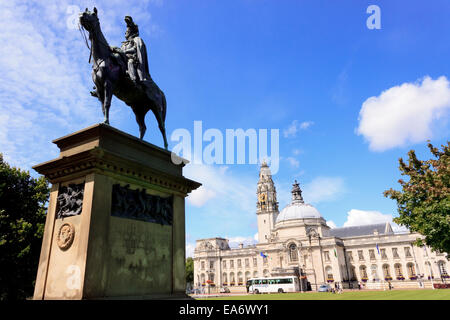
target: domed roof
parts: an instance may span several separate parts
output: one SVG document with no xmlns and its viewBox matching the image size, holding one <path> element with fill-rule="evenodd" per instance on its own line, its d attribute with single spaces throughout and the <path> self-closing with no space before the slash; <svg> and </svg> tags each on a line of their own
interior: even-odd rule
<svg viewBox="0 0 450 320">
<path fill-rule="evenodd" d="M 305 204 L 301 194 L 301 190 L 297 181 L 293 184 L 292 197 L 292 202 L 281 211 L 276 220 L 276 223 L 283 221 L 289 220 L 311 218 L 323 218 L 319 212 L 316 208 L 309 204 Z"/>
</svg>

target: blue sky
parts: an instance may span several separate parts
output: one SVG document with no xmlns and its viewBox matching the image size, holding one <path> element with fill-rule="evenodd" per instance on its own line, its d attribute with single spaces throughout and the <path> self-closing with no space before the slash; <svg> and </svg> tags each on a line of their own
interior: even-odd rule
<svg viewBox="0 0 450 320">
<path fill-rule="evenodd" d="M 405 157 L 409 149 L 415 149 L 421 158 L 429 158 L 426 139 L 437 145 L 445 143 L 449 136 L 450 84 L 449 1 L 431 1 L 263 1 L 259 0 L 223 1 L 185 1 L 151 0 L 147 1 L 1 1 L 0 6 L 1 43 L 0 72 L 0 151 L 11 164 L 30 170 L 33 165 L 57 157 L 58 151 L 51 140 L 103 120 L 99 103 L 89 95 L 92 83 L 88 61 L 89 53 L 78 30 L 71 26 L 73 8 L 97 7 L 103 32 L 110 45 L 120 46 L 125 30 L 123 16 L 131 15 L 139 26 L 149 54 L 150 74 L 166 95 L 168 105 L 166 128 L 169 135 L 179 127 L 193 131 L 194 121 L 202 121 L 204 130 L 214 127 L 224 133 L 226 129 L 280 129 L 280 169 L 274 177 L 281 209 L 289 203 L 292 180 L 297 179 L 304 191 L 305 201 L 314 204 L 325 218 L 338 226 L 389 220 L 396 215 L 396 203 L 383 197 L 382 192 L 390 187 L 399 188 L 398 158 Z M 188 197 L 186 211 L 187 252 L 191 252 L 196 239 L 217 236 L 229 237 L 234 242 L 252 242 L 257 231 L 255 208 L 258 165 L 188 165 L 185 170 L 187 176 L 203 183 L 203 189 Z M 130 109 L 115 98 L 111 110 L 111 125 L 136 136 L 139 131 Z M 381 11 L 381 30 L 369 30 L 366 25 L 368 5 L 378 5 Z M 146 141 L 162 146 L 162 140 L 153 117 L 148 114 Z M 177 143 L 169 140 L 172 149 Z"/>
</svg>

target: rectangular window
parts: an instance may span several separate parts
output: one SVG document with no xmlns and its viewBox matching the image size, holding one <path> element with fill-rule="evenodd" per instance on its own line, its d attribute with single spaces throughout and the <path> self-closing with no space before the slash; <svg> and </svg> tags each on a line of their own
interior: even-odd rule
<svg viewBox="0 0 450 320">
<path fill-rule="evenodd" d="M 396 248 L 392 248 L 392 253 L 394 258 L 400 258 L 398 253 L 398 249 Z"/>
<path fill-rule="evenodd" d="M 212 259 L 210 262 L 210 269 L 214 269 L 214 262 Z"/>
<path fill-rule="evenodd" d="M 329 252 L 328 251 L 324 251 L 324 260 L 326 261 L 330 261 Z"/>
<path fill-rule="evenodd" d="M 386 254 L 386 249 L 380 249 L 381 257 L 383 259 L 387 259 L 388 258 Z"/>
<path fill-rule="evenodd" d="M 247 267 L 247 269 L 250 265 L 249 260 L 247 257 L 245 260 L 245 267 Z"/>
<path fill-rule="evenodd" d="M 411 255 L 410 248 L 408 247 L 404 247 L 405 257 L 411 257 Z"/>
<path fill-rule="evenodd" d="M 268 264 L 268 260 L 267 257 L 263 257 L 263 264 L 266 265 Z"/>
<path fill-rule="evenodd" d="M 363 261 L 364 259 L 364 257 L 363 250 L 358 250 L 358 256 L 360 261 Z"/>
<path fill-rule="evenodd" d="M 237 262 L 237 267 L 240 268 L 242 267 L 241 263 L 241 259 L 238 259 Z"/>
<path fill-rule="evenodd" d="M 255 256 L 253 259 L 253 266 L 256 267 L 257 265 L 257 259 Z"/>
<path fill-rule="evenodd" d="M 204 270 L 205 268 L 205 262 L 203 261 L 201 261 L 201 269 Z"/>
<path fill-rule="evenodd" d="M 370 249 L 369 252 L 369 256 L 371 260 L 376 260 L 375 254 L 373 249 Z"/>
<path fill-rule="evenodd" d="M 234 260 L 230 260 L 230 268 L 234 268 Z"/>
<path fill-rule="evenodd" d="M 226 260 L 223 260 L 223 268 L 226 269 L 227 267 L 227 265 Z"/>
</svg>

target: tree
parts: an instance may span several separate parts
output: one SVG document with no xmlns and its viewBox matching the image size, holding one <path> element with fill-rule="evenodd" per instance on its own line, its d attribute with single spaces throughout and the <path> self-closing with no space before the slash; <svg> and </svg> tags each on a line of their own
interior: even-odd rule
<svg viewBox="0 0 450 320">
<path fill-rule="evenodd" d="M 194 264 L 193 259 L 192 257 L 188 257 L 186 261 L 186 283 L 192 283 L 194 279 Z"/>
<path fill-rule="evenodd" d="M 31 177 L 29 172 L 7 165 L 0 153 L 0 271 L 0 300 L 23 299 L 32 296 L 38 266 L 46 213 L 46 205 L 49 195 L 48 181 L 43 177 L 36 179 Z"/>
<path fill-rule="evenodd" d="M 409 157 L 407 165 L 401 157 L 399 160 L 399 167 L 401 174 L 409 177 L 408 182 L 401 179 L 398 181 L 402 187 L 402 191 L 398 191 L 391 189 L 385 191 L 383 195 L 397 201 L 399 217 L 394 218 L 394 222 L 407 227 L 412 231 L 420 233 L 424 236 L 424 240 L 418 239 L 415 243 L 420 246 L 426 244 L 436 251 L 450 253 L 450 143 L 448 140 L 446 146 L 442 144 L 442 150 L 436 149 L 430 142 L 428 146 L 435 159 L 424 161 L 417 159 L 414 149 L 408 152 Z"/>
</svg>

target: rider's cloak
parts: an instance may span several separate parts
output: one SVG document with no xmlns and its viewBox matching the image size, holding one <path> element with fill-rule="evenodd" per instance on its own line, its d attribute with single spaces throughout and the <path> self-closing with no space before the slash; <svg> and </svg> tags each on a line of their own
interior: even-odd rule
<svg viewBox="0 0 450 320">
<path fill-rule="evenodd" d="M 138 64 L 138 67 L 142 74 L 144 78 L 139 80 L 151 80 L 150 73 L 149 75 L 149 70 L 147 54 L 145 43 L 143 41 L 139 36 L 133 38 L 136 48 Z"/>
</svg>

